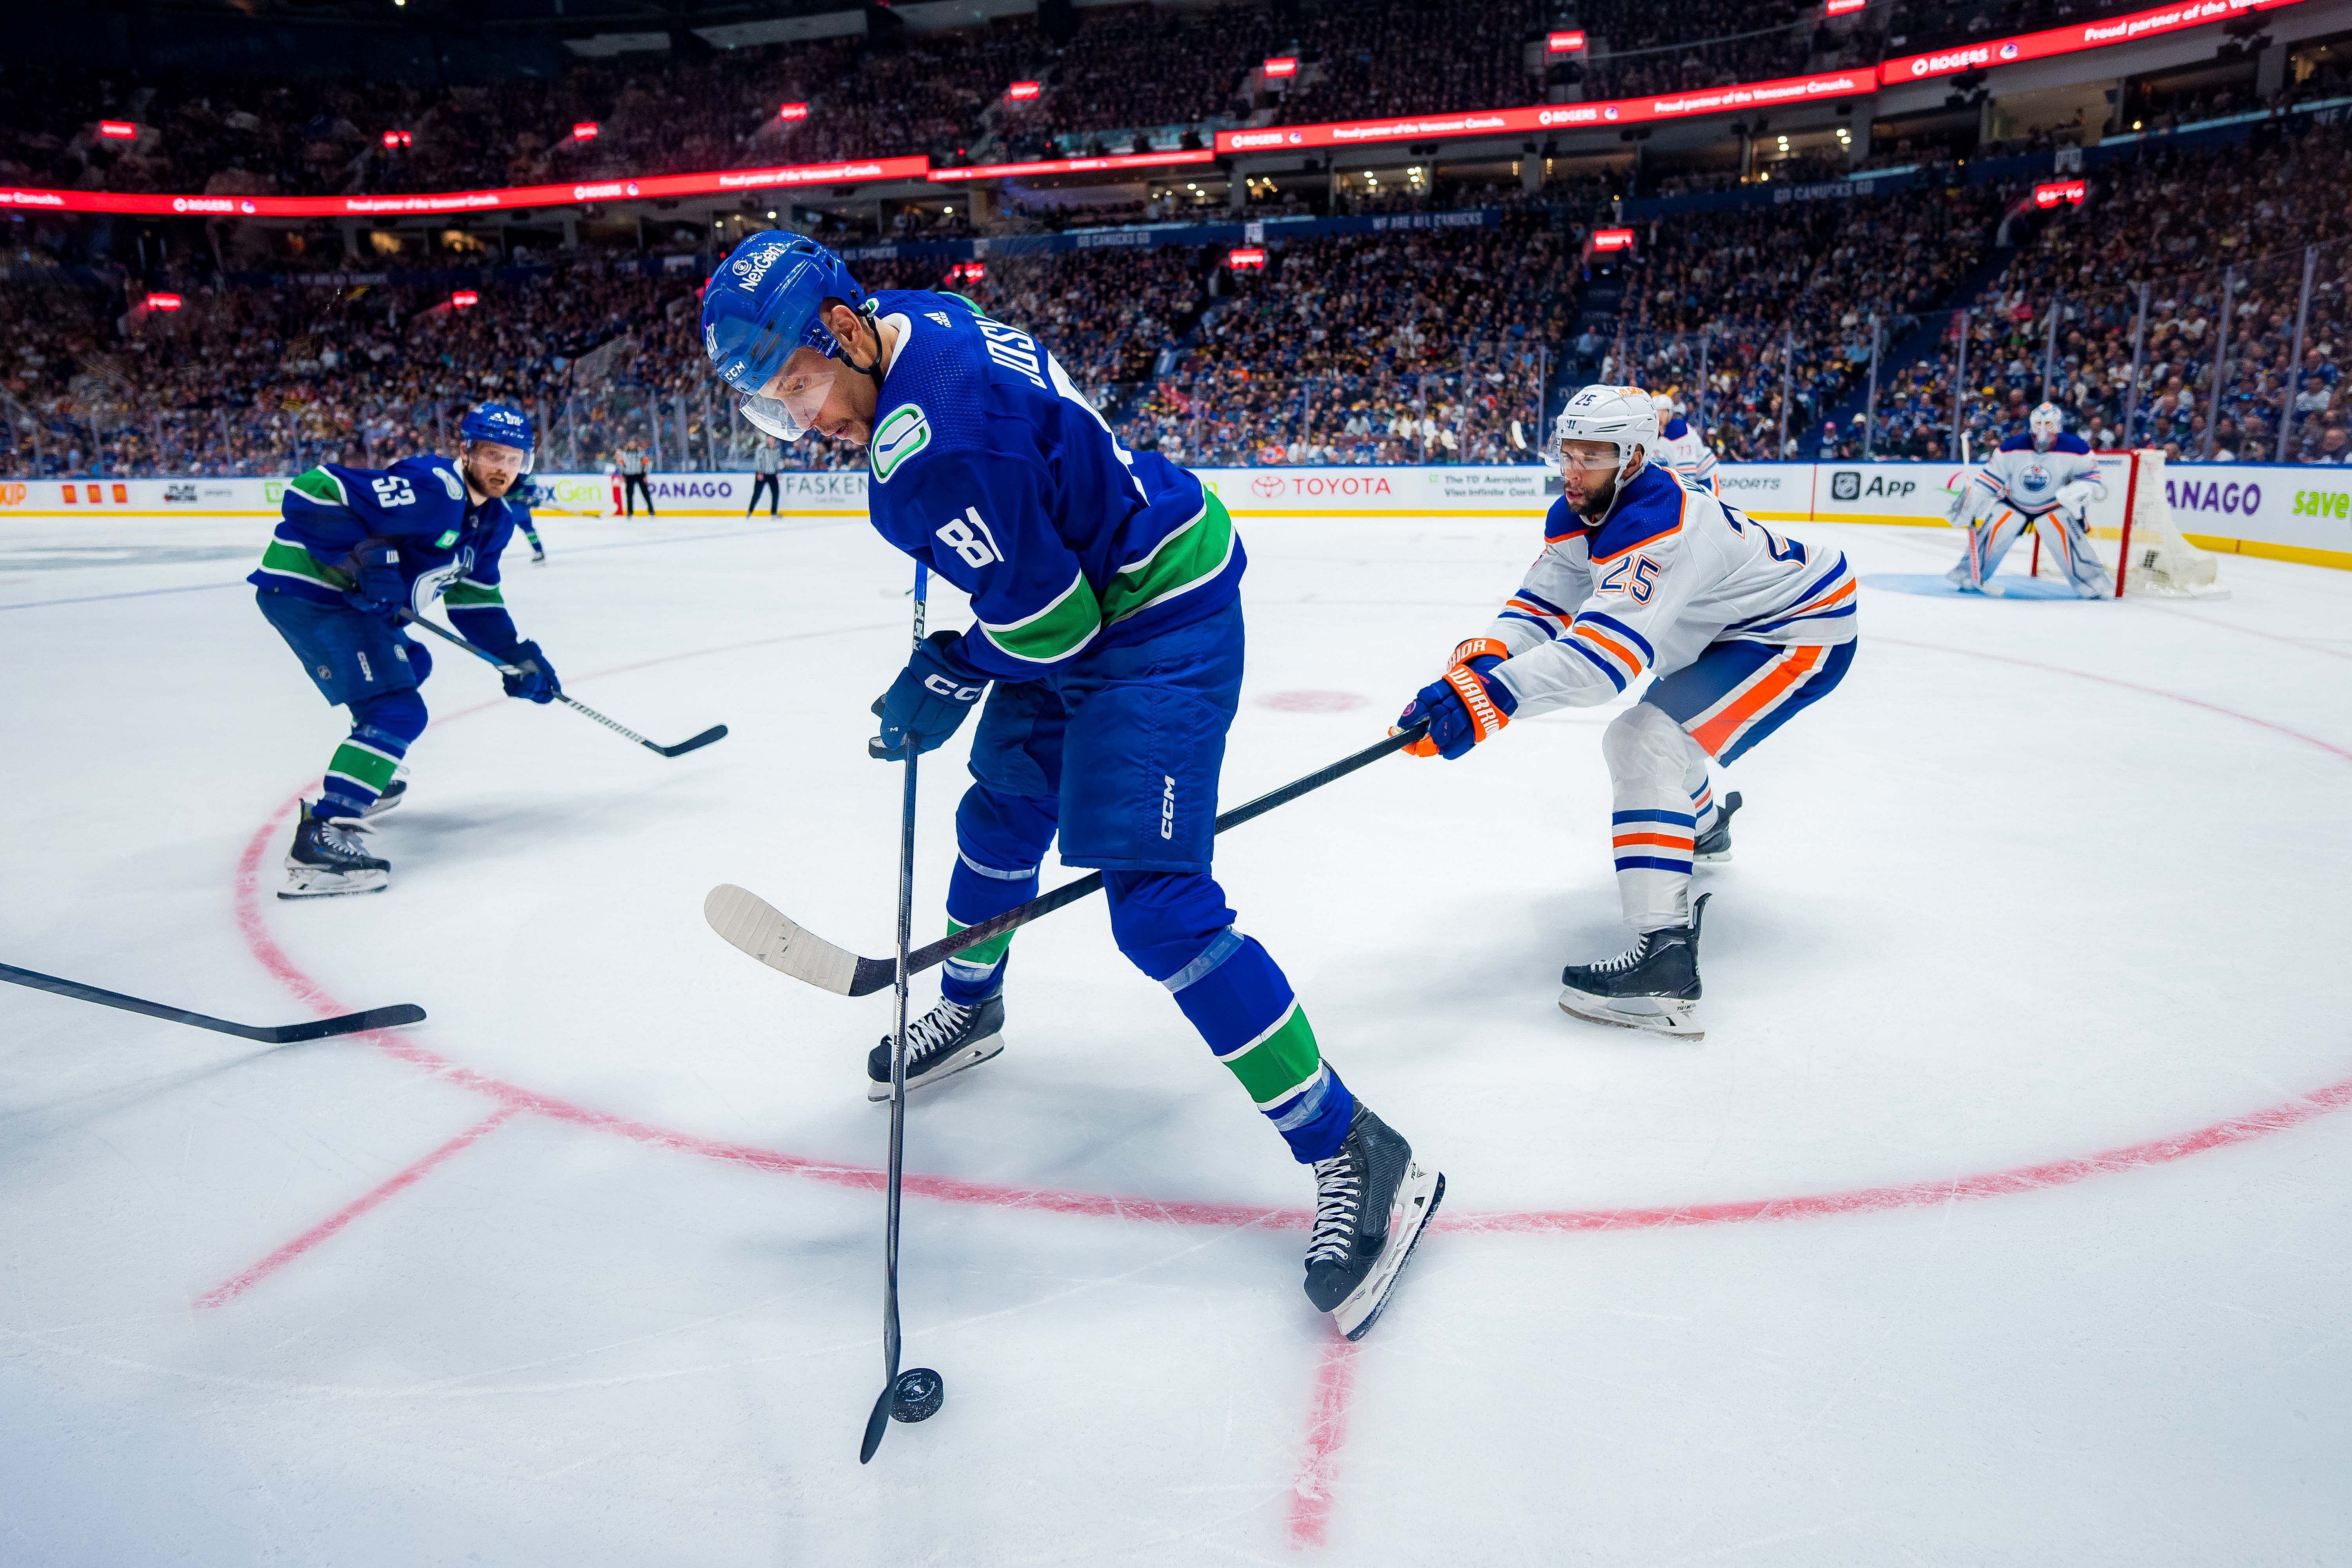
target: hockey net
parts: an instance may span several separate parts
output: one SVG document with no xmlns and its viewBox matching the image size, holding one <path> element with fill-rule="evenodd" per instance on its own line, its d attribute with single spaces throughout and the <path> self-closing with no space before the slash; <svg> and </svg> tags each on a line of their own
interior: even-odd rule
<svg viewBox="0 0 2352 1568">
<path fill-rule="evenodd" d="M 2167 499 L 2164 451 L 2150 448 L 2128 451 L 2097 451 L 2106 497 L 2091 504 L 2088 521 L 2095 551 L 2115 577 L 2115 594 L 2194 598 L 2225 597 L 2227 591 L 2218 586 L 2218 556 L 2189 543 L 2174 526 Z M 2062 577 L 2057 562 L 2044 561 L 2037 531 L 2032 569 L 2036 577 Z"/>
</svg>

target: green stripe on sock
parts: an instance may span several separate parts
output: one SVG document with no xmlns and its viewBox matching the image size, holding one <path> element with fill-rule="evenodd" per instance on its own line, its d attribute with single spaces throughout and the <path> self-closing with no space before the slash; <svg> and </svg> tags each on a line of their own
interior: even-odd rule
<svg viewBox="0 0 2352 1568">
<path fill-rule="evenodd" d="M 1003 957 L 1015 933 L 1014 930 L 1007 930 L 954 955 L 954 962 L 979 966 L 992 966 Z M 950 918 L 948 922 L 947 934 L 951 936 L 971 928 Z"/>
<path fill-rule="evenodd" d="M 350 587 L 351 581 L 347 574 L 322 564 L 306 549 L 297 544 L 273 537 L 265 551 L 262 566 L 265 571 L 302 577 L 339 590 Z"/>
<path fill-rule="evenodd" d="M 1102 601 L 1102 616 L 1107 624 L 1128 618 L 1158 603 L 1213 579 L 1223 568 L 1232 554 L 1234 528 L 1225 508 L 1215 495 L 1205 495 L 1202 513 L 1167 538 L 1144 560 L 1122 568 L 1110 582 Z"/>
<path fill-rule="evenodd" d="M 1281 1022 L 1257 1042 L 1231 1056 L 1220 1058 L 1237 1079 L 1260 1110 L 1267 1110 L 1306 1086 L 1315 1076 L 1320 1064 L 1318 1043 L 1301 1005 L 1295 1002 Z"/>
<path fill-rule="evenodd" d="M 328 773 L 347 777 L 380 794 L 387 787 L 398 764 L 398 760 L 347 741 L 339 746 L 331 762 Z"/>
</svg>

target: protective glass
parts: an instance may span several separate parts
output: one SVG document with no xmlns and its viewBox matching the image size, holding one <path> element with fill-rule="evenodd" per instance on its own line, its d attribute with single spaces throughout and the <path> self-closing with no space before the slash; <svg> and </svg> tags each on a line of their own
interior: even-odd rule
<svg viewBox="0 0 2352 1568">
<path fill-rule="evenodd" d="M 810 353 L 795 353 L 780 375 L 761 393 L 740 397 L 738 406 L 747 421 L 772 437 L 786 442 L 795 442 L 811 430 L 831 390 L 837 369 L 836 362 Z"/>
</svg>

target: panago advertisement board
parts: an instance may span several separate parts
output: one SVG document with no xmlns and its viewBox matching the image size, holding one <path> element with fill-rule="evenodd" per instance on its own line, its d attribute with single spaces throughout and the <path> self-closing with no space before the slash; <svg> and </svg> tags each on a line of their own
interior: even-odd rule
<svg viewBox="0 0 2352 1568">
<path fill-rule="evenodd" d="M 1559 494 L 1559 479 L 1538 466 L 1268 467 L 1194 470 L 1238 519 L 1345 521 L 1354 518 L 1525 518 L 1531 527 Z M 2168 468 L 2165 483 L 2175 529 L 2202 549 L 2352 569 L 2352 465 L 2179 464 Z M 1723 500 L 1765 521 L 1946 527 L 1946 508 L 1973 470 L 1964 465 L 1885 462 L 1724 464 L 1717 469 Z M 0 519 L 105 521 L 111 516 L 275 519 L 287 479 L 0 479 Z M 728 472 L 649 475 L 656 520 L 743 517 L 751 501 L 754 475 Z M 868 479 L 865 469 L 780 474 L 779 515 L 809 519 L 866 516 Z M 614 518 L 621 514 L 622 485 L 611 473 L 564 473 L 536 476 L 551 499 L 538 516 L 560 530 L 562 517 Z M 2119 531 L 2126 459 L 2110 453 L 2100 458 L 2109 493 L 2092 510 L 2092 527 L 2106 539 Z"/>
</svg>

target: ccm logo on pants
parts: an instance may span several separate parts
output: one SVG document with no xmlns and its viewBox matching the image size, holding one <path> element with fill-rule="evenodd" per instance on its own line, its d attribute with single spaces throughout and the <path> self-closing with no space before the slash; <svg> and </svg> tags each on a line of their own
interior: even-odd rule
<svg viewBox="0 0 2352 1568">
<path fill-rule="evenodd" d="M 1160 836 L 1164 841 L 1171 839 L 1175 805 L 1174 802 L 1175 782 L 1172 776 L 1163 774 L 1164 788 L 1161 807 Z"/>
</svg>

